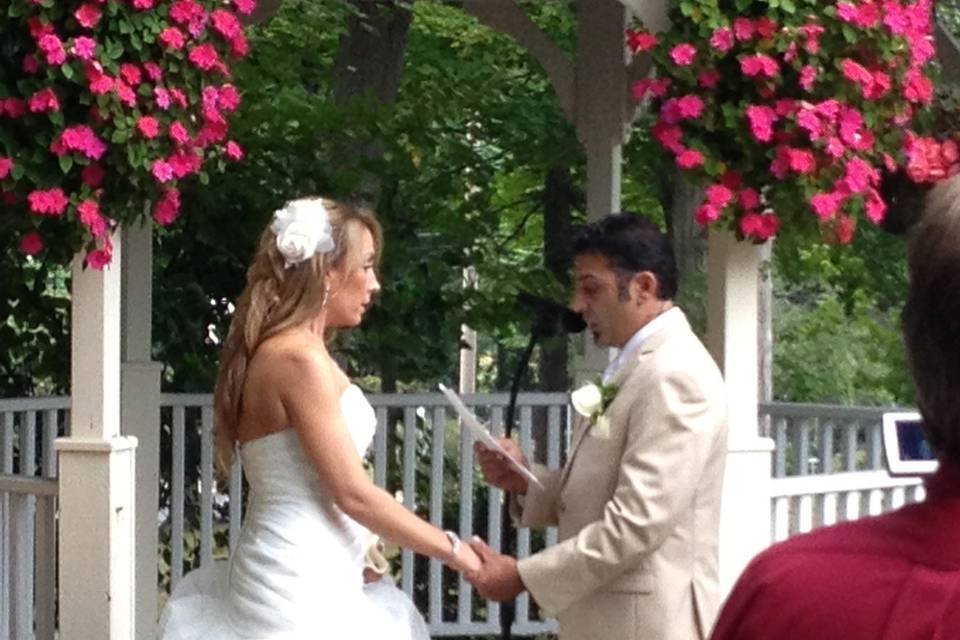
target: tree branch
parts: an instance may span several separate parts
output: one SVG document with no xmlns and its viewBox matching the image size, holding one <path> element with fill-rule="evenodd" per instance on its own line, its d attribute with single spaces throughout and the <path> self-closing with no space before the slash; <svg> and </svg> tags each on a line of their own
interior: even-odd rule
<svg viewBox="0 0 960 640">
<path fill-rule="evenodd" d="M 510 36 L 533 56 L 545 70 L 558 97 L 561 108 L 570 121 L 574 123 L 574 69 L 572 64 L 563 53 L 531 19 L 514 0 L 464 0 L 462 8 L 487 26 Z"/>
</svg>

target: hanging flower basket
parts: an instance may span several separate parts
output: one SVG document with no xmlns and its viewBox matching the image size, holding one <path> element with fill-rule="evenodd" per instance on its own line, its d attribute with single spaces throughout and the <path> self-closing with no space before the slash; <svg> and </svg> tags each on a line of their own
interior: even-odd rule
<svg viewBox="0 0 960 640">
<path fill-rule="evenodd" d="M 210 170 L 222 170 L 226 161 L 242 159 L 242 149 L 228 137 L 228 120 L 241 98 L 231 82 L 230 62 L 247 54 L 248 46 L 238 15 L 252 13 L 255 0 L 233 0 L 232 5 L 212 0 L 10 0 L 0 11 L 0 196 L 5 216 L 12 216 L 22 252 L 39 258 L 48 251 L 51 259 L 64 259 L 79 250 L 86 250 L 86 265 L 100 270 L 112 261 L 110 234 L 114 227 L 150 216 L 159 224 L 168 225 L 177 218 L 180 208 L 179 182 L 195 177 L 205 181 Z"/>
<path fill-rule="evenodd" d="M 946 147 L 915 132 L 918 115 L 934 98 L 929 64 L 936 54 L 931 29 L 931 0 L 886 0 L 877 2 L 798 0 L 717 2 L 713 0 L 683 0 L 674 4 L 671 30 L 658 35 L 630 30 L 626 41 L 632 53 L 649 52 L 654 59 L 655 77 L 639 81 L 632 87 L 635 99 L 648 102 L 657 117 L 651 133 L 671 155 L 678 166 L 705 186 L 705 200 L 695 213 L 700 225 L 730 228 L 741 238 L 763 243 L 785 227 L 818 224 L 825 239 L 842 243 L 851 241 L 858 219 L 881 224 L 888 208 L 879 191 L 882 172 L 913 168 L 913 179 L 937 180 L 956 170 L 956 146 Z"/>
</svg>

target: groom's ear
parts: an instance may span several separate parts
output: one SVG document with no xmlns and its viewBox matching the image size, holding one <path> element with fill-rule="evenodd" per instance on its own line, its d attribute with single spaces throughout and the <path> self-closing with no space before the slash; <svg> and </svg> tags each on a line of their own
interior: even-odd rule
<svg viewBox="0 0 960 640">
<path fill-rule="evenodd" d="M 640 271 L 631 278 L 630 287 L 634 299 L 640 306 L 649 299 L 658 299 L 660 286 L 656 276 L 652 271 Z"/>
</svg>

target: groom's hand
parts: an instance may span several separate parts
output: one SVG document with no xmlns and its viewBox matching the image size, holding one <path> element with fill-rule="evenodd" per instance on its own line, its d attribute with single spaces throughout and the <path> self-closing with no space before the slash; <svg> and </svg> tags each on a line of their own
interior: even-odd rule
<svg viewBox="0 0 960 640">
<path fill-rule="evenodd" d="M 502 454 L 485 446 L 478 442 L 474 448 L 481 469 L 488 483 L 501 489 L 512 493 L 525 494 L 528 488 L 528 479 L 514 469 Z M 508 438 L 500 438 L 499 442 L 513 459 L 524 466 L 528 466 L 527 460 L 516 441 Z"/>
<path fill-rule="evenodd" d="M 482 540 L 476 536 L 471 540 L 470 545 L 481 558 L 483 565 L 479 571 L 469 573 L 465 576 L 482 597 L 493 601 L 502 602 L 515 598 L 526 589 L 517 570 L 517 562 L 514 557 L 498 553 L 493 550 Z"/>
</svg>

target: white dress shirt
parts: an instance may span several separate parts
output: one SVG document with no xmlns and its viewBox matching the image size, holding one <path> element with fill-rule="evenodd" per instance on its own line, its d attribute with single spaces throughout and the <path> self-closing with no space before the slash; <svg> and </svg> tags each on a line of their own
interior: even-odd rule
<svg viewBox="0 0 960 640">
<path fill-rule="evenodd" d="M 681 313 L 679 307 L 673 307 L 655 317 L 636 332 L 622 348 L 616 358 L 605 369 L 602 380 L 604 384 L 608 383 L 615 373 L 642 344 L 658 331 L 670 323 L 673 317 Z"/>
</svg>

